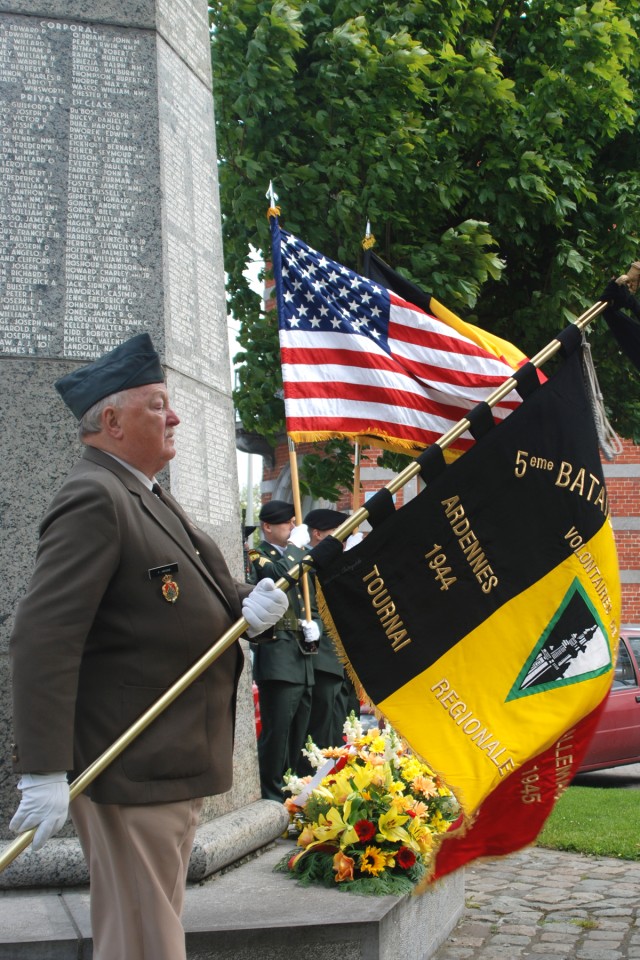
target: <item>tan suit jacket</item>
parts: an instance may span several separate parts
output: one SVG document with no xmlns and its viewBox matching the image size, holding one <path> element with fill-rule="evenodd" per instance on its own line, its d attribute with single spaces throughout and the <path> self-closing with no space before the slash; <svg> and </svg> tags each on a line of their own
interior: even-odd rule
<svg viewBox="0 0 640 960">
<path fill-rule="evenodd" d="M 116 460 L 96 449 L 86 447 L 82 460 L 76 465 L 54 499 L 42 523 L 35 572 L 20 604 L 10 644 L 13 677 L 15 768 L 18 772 L 72 771 L 73 777 L 86 768 L 241 616 L 241 600 L 252 588 L 233 580 L 220 551 L 211 538 L 194 527 L 188 533 L 175 514 Z M 244 658 L 238 644 L 234 644 L 86 789 L 88 796 L 102 803 L 150 803 L 182 800 L 224 792 L 231 787 L 236 688 Z M 154 568 L 178 564 L 172 575 L 180 590 L 176 603 L 169 603 L 162 594 L 162 576 L 153 576 Z"/>
</svg>

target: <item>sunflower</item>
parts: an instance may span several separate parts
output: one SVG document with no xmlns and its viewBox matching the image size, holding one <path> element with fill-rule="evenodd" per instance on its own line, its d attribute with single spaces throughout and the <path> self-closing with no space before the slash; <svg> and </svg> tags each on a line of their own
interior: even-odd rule
<svg viewBox="0 0 640 960">
<path fill-rule="evenodd" d="M 360 856 L 359 865 L 360 870 L 373 876 L 377 876 L 383 872 L 386 865 L 386 861 L 383 853 L 378 847 L 372 846 L 368 846 Z"/>
</svg>

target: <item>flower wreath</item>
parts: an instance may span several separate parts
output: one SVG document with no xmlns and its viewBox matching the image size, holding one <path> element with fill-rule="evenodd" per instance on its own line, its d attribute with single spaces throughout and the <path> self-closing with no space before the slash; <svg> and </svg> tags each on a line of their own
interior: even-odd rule
<svg viewBox="0 0 640 960">
<path fill-rule="evenodd" d="M 461 813 L 456 798 L 427 765 L 411 753 L 390 726 L 365 732 L 353 713 L 344 725 L 345 747 L 320 749 L 309 739 L 303 753 L 316 770 L 315 776 L 302 778 L 286 773 L 284 789 L 292 794 L 285 802 L 298 833 L 297 846 L 302 849 L 287 857 L 275 868 L 289 874 L 304 885 L 317 883 L 357 893 L 401 895 L 412 890 L 426 875 L 437 846 L 433 837 L 447 832 Z"/>
</svg>

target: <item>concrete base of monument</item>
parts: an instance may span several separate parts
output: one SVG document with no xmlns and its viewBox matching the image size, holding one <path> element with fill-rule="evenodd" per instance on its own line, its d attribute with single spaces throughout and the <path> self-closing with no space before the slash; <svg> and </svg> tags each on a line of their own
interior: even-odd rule
<svg viewBox="0 0 640 960">
<path fill-rule="evenodd" d="M 199 825 L 189 865 L 189 881 L 200 881 L 260 849 L 284 833 L 289 823 L 289 816 L 283 805 L 270 800 L 259 800 Z M 61 887 L 78 886 L 88 883 L 88 872 L 79 842 L 76 838 L 63 839 L 53 838 L 37 854 L 29 847 L 12 862 L 0 875 L 0 891 L 29 887 Z M 0 844 L 0 851 L 8 848 L 8 844 Z"/>
<path fill-rule="evenodd" d="M 279 840 L 251 859 L 197 884 L 188 884 L 184 917 L 188 960 L 281 960 L 285 956 L 302 956 L 307 960 L 396 960 L 400 957 L 429 960 L 458 922 L 464 907 L 464 875 L 462 870 L 436 883 L 419 896 L 391 897 L 364 897 L 318 887 L 300 888 L 288 877 L 272 869 L 292 846 L 291 841 Z M 90 960 L 92 953 L 88 890 L 84 888 L 53 891 L 20 890 L 0 892 L 0 960 Z"/>
</svg>

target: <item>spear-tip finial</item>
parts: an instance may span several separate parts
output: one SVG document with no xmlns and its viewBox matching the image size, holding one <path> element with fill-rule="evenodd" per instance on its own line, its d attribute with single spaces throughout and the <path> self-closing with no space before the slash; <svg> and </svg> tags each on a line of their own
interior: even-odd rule
<svg viewBox="0 0 640 960">
<path fill-rule="evenodd" d="M 268 219 L 275 217 L 280 215 L 280 209 L 277 205 L 278 195 L 274 192 L 273 183 L 270 179 L 268 189 L 265 195 L 269 201 L 269 207 L 266 214 Z"/>
</svg>

